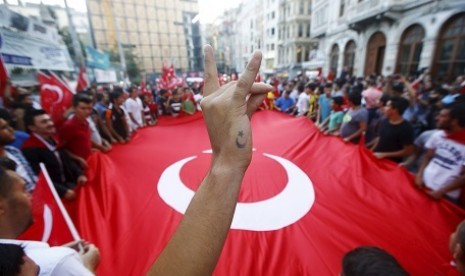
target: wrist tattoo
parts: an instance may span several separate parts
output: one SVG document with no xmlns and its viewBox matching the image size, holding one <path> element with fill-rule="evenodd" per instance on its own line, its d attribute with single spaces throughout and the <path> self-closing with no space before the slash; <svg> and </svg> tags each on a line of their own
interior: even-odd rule
<svg viewBox="0 0 465 276">
<path fill-rule="evenodd" d="M 244 141 L 244 133 L 241 129 L 241 131 L 239 131 L 237 136 L 236 139 L 236 146 L 239 148 L 245 148 L 247 141 Z"/>
</svg>

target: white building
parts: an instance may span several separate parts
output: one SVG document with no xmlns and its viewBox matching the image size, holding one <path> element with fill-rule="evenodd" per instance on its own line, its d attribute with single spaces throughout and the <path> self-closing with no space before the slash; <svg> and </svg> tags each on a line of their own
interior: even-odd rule
<svg viewBox="0 0 465 276">
<path fill-rule="evenodd" d="M 235 19 L 236 29 L 235 27 L 236 35 L 236 39 L 234 49 L 237 52 L 234 63 L 236 67 L 236 71 L 240 72 L 244 69 L 255 50 L 263 50 L 263 40 L 265 28 L 264 23 L 265 14 L 262 0 L 253 0 L 251 1 L 243 1 L 237 9 L 237 18 Z"/>
<path fill-rule="evenodd" d="M 263 50 L 264 57 L 263 55 L 264 62 L 262 68 L 265 74 L 274 74 L 274 69 L 278 67 L 278 29 L 279 7 L 279 0 L 262 0 L 264 8 L 264 25 Z"/>
<path fill-rule="evenodd" d="M 303 63 L 309 61 L 310 53 L 314 46 L 314 42 L 311 38 L 311 17 L 312 11 L 311 0 L 279 0 L 278 33 L 278 70 L 284 74 L 288 73 L 291 78 L 295 76 L 302 68 Z"/>
<path fill-rule="evenodd" d="M 292 77 L 302 70 L 302 64 L 309 61 L 310 52 L 316 43 L 310 36 L 311 0 L 252 0 L 244 1 L 236 8 L 227 12 L 216 22 L 221 26 L 218 35 L 218 49 L 224 53 L 225 62 L 229 62 L 232 71 L 241 72 L 255 50 L 261 50 L 263 54 L 261 73 L 268 76 L 278 73 Z"/>
<path fill-rule="evenodd" d="M 312 0 L 313 6 L 312 28 L 311 32 L 313 38 L 319 39 L 318 56 L 323 58 L 323 71 L 326 75 L 330 70 L 339 76 L 344 67 L 355 75 L 381 74 L 386 75 L 394 73 L 400 73 L 405 75 L 414 73 L 423 68 L 428 68 L 432 73 L 435 79 L 451 80 L 461 74 L 465 74 L 465 1 L 461 0 L 340 0 Z"/>
<path fill-rule="evenodd" d="M 45 22 L 47 21 L 52 24 L 56 24 L 58 29 L 68 28 L 69 22 L 67 14 L 65 8 L 57 5 L 53 6 L 47 6 L 42 4 L 27 3 L 19 5 L 9 5 L 8 8 L 23 15 L 39 19 Z M 88 17 L 86 12 L 77 11 L 71 8 L 70 7 L 70 12 L 74 27 L 77 34 L 80 38 L 85 44 L 92 45 L 92 39 L 90 33 L 89 22 Z M 56 17 L 56 19 L 51 17 L 50 11 L 52 11 Z"/>
</svg>

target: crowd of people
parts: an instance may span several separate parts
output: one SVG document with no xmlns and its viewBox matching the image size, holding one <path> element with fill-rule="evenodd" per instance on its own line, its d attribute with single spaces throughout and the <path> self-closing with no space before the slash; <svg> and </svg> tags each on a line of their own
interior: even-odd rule
<svg viewBox="0 0 465 276">
<path fill-rule="evenodd" d="M 460 76 L 451 83 L 434 83 L 434 77 L 426 73 L 408 78 L 400 75 L 384 77 L 380 76 L 368 76 L 364 78 L 355 78 L 346 73 L 337 80 L 307 80 L 301 77 L 279 85 L 279 93 L 269 93 L 266 108 L 275 110 L 295 116 L 308 116 L 325 135 L 340 136 L 345 142 L 364 145 L 371 150 L 376 158 L 390 160 L 406 168 L 416 175 L 415 185 L 434 199 L 445 198 L 457 204 L 462 205 L 461 195 L 465 195 L 461 191 L 465 186 L 465 76 Z"/>
<path fill-rule="evenodd" d="M 301 76 L 294 80 L 275 82 L 275 89 L 267 94 L 260 107 L 312 120 L 324 135 L 340 136 L 343 141 L 368 147 L 377 158 L 390 160 L 408 169 L 416 175 L 416 185 L 434 199 L 445 198 L 456 204 L 460 203 L 461 190 L 465 185 L 465 77 L 460 77 L 450 84 L 434 82 L 433 76 L 425 74 L 409 79 L 402 76 L 369 76 L 365 78 L 355 78 L 346 73 L 336 80 L 319 79 L 309 80 Z M 118 87 L 112 89 L 93 86 L 86 91 L 75 94 L 71 109 L 63 114 L 64 122 L 54 122 L 49 114 L 33 104 L 30 92 L 20 93 L 9 107 L 0 109 L 0 204 L 4 211 L 0 213 L 0 257 L 16 255 L 15 260 L 7 264 L 31 270 L 38 269 L 32 265 L 24 251 L 33 252 L 34 247 L 55 249 L 46 245 L 26 244 L 25 248 L 4 244 L 25 244 L 15 240 L 30 225 L 31 214 L 23 209 L 30 209 L 30 193 L 34 188 L 40 169 L 39 163 L 44 163 L 60 197 L 70 201 L 76 198 L 75 187 L 86 183 L 87 160 L 93 151 L 109 152 L 114 144 L 127 144 L 134 133 L 145 127 L 156 126 L 160 116 L 189 116 L 201 110 L 200 102 L 203 97 L 203 87 L 185 87 L 144 93 L 136 86 L 132 86 L 126 91 Z M 80 275 L 90 275 L 95 273 L 99 258 L 99 251 L 94 245 L 79 241 L 59 248 L 69 255 L 69 263 L 62 268 L 81 271 Z M 373 256 L 387 261 L 401 275 L 408 275 L 393 258 L 381 249 L 368 247 L 350 252 L 344 259 L 345 275 L 361 275 L 348 272 L 360 269 L 354 264 Z M 456 261 L 458 270 L 465 274 L 465 223 L 461 223 L 451 239 L 450 249 Z M 58 266 L 49 260 L 41 260 L 40 270 Z M 205 89 L 209 94 L 221 88 L 205 82 Z M 217 119 L 206 116 L 207 126 Z M 255 102 L 258 98 L 252 95 L 250 99 Z M 78 244 L 82 248 L 79 253 L 76 249 Z"/>
</svg>

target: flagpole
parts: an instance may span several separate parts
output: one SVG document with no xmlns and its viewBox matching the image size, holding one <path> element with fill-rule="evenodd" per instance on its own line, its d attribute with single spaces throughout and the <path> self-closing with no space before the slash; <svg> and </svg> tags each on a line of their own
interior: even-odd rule
<svg viewBox="0 0 465 276">
<path fill-rule="evenodd" d="M 57 204 L 69 229 L 75 241 L 79 241 L 82 239 L 81 238 L 76 228 L 62 202 L 56 190 L 45 166 L 42 162 L 39 165 L 48 185 Z"/>
<path fill-rule="evenodd" d="M 83 68 L 85 64 L 83 60 L 83 55 L 79 41 L 77 35 L 75 31 L 74 22 L 73 24 L 71 13 L 68 5 L 67 0 L 64 0 L 67 15 L 68 19 L 68 26 L 69 32 L 72 40 L 74 51 L 75 49 L 76 57 L 76 62 L 79 68 Z"/>
</svg>

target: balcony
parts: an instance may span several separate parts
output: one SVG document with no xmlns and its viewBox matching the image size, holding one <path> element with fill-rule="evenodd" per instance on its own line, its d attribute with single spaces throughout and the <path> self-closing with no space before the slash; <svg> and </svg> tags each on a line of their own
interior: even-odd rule
<svg viewBox="0 0 465 276">
<path fill-rule="evenodd" d="M 362 30 L 370 25 L 370 24 L 383 21 L 388 22 L 393 22 L 399 19 L 405 11 L 412 9 L 416 7 L 434 2 L 434 0 L 363 0 L 365 1 L 353 3 L 347 10 L 346 18 L 350 28 L 357 31 Z"/>
</svg>

